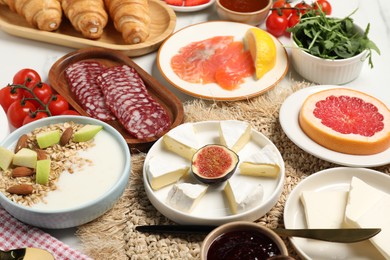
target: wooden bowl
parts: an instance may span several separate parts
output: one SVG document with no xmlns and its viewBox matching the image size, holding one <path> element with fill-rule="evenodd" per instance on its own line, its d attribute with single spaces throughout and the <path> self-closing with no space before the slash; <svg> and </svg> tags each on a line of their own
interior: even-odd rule
<svg viewBox="0 0 390 260">
<path fill-rule="evenodd" d="M 71 106 L 82 115 L 89 116 L 79 103 L 73 93 L 69 89 L 67 80 L 65 76 L 65 71 L 68 66 L 76 62 L 88 60 L 92 60 L 97 61 L 108 67 L 116 66 L 125 64 L 134 68 L 143 80 L 148 90 L 149 94 L 165 108 L 171 120 L 171 128 L 175 127 L 183 122 L 184 112 L 182 103 L 177 97 L 154 78 L 140 67 L 127 56 L 120 52 L 102 48 L 92 47 L 72 52 L 64 56 L 54 63 L 49 72 L 48 80 L 53 89 L 61 95 L 65 97 Z M 160 134 L 161 135 L 150 138 L 138 139 L 128 133 L 126 129 L 116 120 L 107 122 L 120 132 L 128 144 L 132 152 L 144 152 L 148 151 L 152 144 L 166 132 Z"/>
</svg>

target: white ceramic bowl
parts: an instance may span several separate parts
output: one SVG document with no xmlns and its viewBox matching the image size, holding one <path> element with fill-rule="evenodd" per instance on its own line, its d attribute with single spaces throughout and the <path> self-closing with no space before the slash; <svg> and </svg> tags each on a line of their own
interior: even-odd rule
<svg viewBox="0 0 390 260">
<path fill-rule="evenodd" d="M 291 35 L 292 50 L 291 48 L 292 62 L 293 66 L 298 73 L 304 78 L 315 83 L 322 84 L 338 85 L 350 82 L 358 77 L 362 69 L 368 53 L 366 50 L 350 58 L 337 60 L 325 59 L 314 56 L 300 49 L 293 39 L 293 35 Z M 361 28 L 357 27 L 359 31 L 363 32 Z"/>
<path fill-rule="evenodd" d="M 280 251 L 280 258 L 276 259 L 294 259 L 288 257 L 288 251 L 286 246 L 282 239 L 271 229 L 256 223 L 247 221 L 236 221 L 234 222 L 227 223 L 216 228 L 207 235 L 202 244 L 201 249 L 200 256 L 201 260 L 207 260 L 208 251 L 213 242 L 221 236 L 229 232 L 238 231 L 248 231 L 252 232 L 254 231 L 264 235 L 272 240 L 276 245 Z"/>
<path fill-rule="evenodd" d="M 19 128 L 6 137 L 1 144 L 1 146 L 12 149 L 21 135 L 30 132 L 35 129 L 47 125 L 72 121 L 77 123 L 102 125 L 104 130 L 116 141 L 124 162 L 123 167 L 116 182 L 108 190 L 97 197 L 80 205 L 59 210 L 51 209 L 40 209 L 28 207 L 14 202 L 10 200 L 0 191 L 0 203 L 6 211 L 19 220 L 26 223 L 37 227 L 54 229 L 67 228 L 82 225 L 95 219 L 103 214 L 112 207 L 122 194 L 127 185 L 130 172 L 130 153 L 127 143 L 119 132 L 109 125 L 101 121 L 92 118 L 81 116 L 55 116 L 38 120 Z M 87 184 L 86 189 L 91 188 Z"/>
</svg>

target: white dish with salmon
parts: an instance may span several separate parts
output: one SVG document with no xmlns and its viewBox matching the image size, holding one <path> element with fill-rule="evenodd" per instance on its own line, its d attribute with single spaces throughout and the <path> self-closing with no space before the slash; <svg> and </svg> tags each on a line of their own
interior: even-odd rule
<svg viewBox="0 0 390 260">
<path fill-rule="evenodd" d="M 163 76 L 175 87 L 186 94 L 203 99 L 232 101 L 245 99 L 257 96 L 274 87 L 287 74 L 288 64 L 288 57 L 286 51 L 280 42 L 267 32 L 263 32 L 263 36 L 271 39 L 273 45 L 275 58 L 272 68 L 260 78 L 256 78 L 256 68 L 252 68 L 255 62 L 252 53 L 248 53 L 248 47 L 244 41 L 248 30 L 256 27 L 245 24 L 230 22 L 218 22 L 201 23 L 189 26 L 175 33 L 165 41 L 159 50 L 157 58 L 157 65 Z M 180 75 L 183 67 L 186 71 L 184 76 Z M 237 73 L 230 74 L 231 71 L 240 72 L 237 80 Z M 194 79 L 202 79 L 197 81 Z"/>
<path fill-rule="evenodd" d="M 236 220 L 248 220 L 253 221 L 265 215 L 277 202 L 282 191 L 285 177 L 284 163 L 280 153 L 273 143 L 261 133 L 253 129 L 248 122 L 233 120 L 223 120 L 221 121 L 207 121 L 192 123 L 185 123 L 171 130 L 155 143 L 146 156 L 143 171 L 144 186 L 148 197 L 154 207 L 167 217 L 180 224 L 197 224 L 218 225 Z"/>
</svg>

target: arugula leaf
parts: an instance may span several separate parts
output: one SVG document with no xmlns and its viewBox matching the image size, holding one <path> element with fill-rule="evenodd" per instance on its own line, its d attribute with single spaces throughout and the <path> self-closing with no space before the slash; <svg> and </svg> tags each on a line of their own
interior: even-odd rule
<svg viewBox="0 0 390 260">
<path fill-rule="evenodd" d="M 352 57 L 360 53 L 365 50 L 368 50 L 369 64 L 371 68 L 373 67 L 372 56 L 372 51 L 377 52 L 380 56 L 380 51 L 376 44 L 369 39 L 368 36 L 370 25 L 369 23 L 364 32 L 359 32 L 354 25 L 353 20 L 350 16 L 357 11 L 356 10 L 348 16 L 342 19 L 329 17 L 323 12 L 320 10 L 310 10 L 302 16 L 299 23 L 293 27 L 286 30 L 292 33 L 293 39 L 298 46 L 305 51 L 315 56 L 326 59 L 344 59 Z"/>
</svg>

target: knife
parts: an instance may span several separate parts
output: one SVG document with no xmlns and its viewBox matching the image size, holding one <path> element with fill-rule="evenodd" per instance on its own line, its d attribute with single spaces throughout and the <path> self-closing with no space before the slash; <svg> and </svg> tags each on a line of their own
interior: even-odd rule
<svg viewBox="0 0 390 260">
<path fill-rule="evenodd" d="M 371 238 L 377 234 L 382 230 L 379 228 L 356 228 L 334 229 L 289 229 L 277 228 L 272 230 L 280 236 L 297 237 L 309 238 L 314 239 L 332 242 L 348 243 L 352 243 L 362 241 Z M 140 232 L 153 233 L 188 234 L 195 233 L 200 234 L 209 233 L 218 226 L 202 225 L 141 225 L 134 228 Z"/>
</svg>

